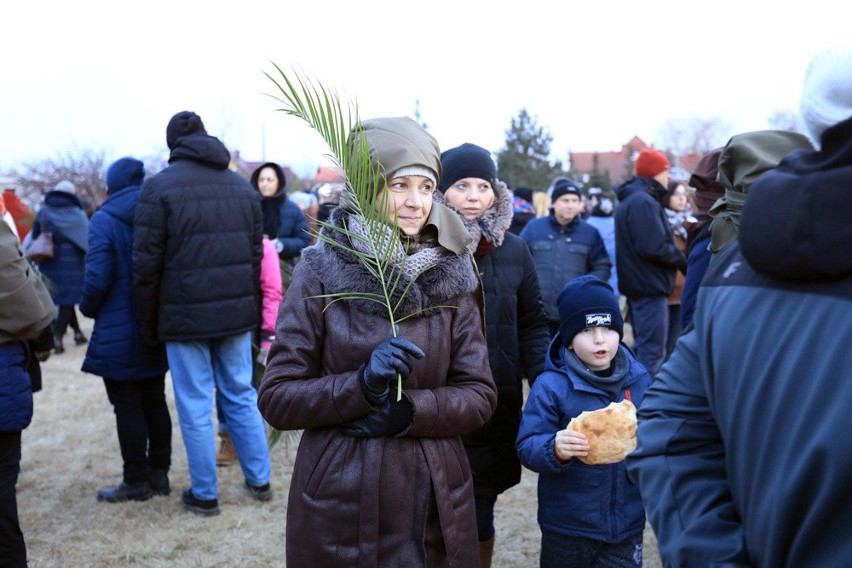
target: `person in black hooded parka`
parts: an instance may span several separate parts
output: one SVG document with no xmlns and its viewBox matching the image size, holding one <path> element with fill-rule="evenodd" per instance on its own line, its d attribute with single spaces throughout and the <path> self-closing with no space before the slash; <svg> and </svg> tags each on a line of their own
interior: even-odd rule
<svg viewBox="0 0 852 568">
<path fill-rule="evenodd" d="M 263 214 L 263 232 L 271 240 L 277 251 L 281 262 L 282 280 L 285 289 L 289 284 L 293 267 L 302 250 L 311 244 L 311 237 L 306 219 L 301 209 L 287 197 L 285 176 L 282 168 L 277 163 L 267 162 L 256 169 L 251 176 L 251 184 L 262 198 L 261 203 Z"/>
<path fill-rule="evenodd" d="M 273 495 L 269 485 L 270 465 L 265 426 L 257 407 L 257 395 L 252 383 L 251 335 L 259 325 L 261 308 L 260 269 L 262 254 L 262 216 L 259 197 L 242 176 L 228 169 L 230 154 L 222 142 L 207 133 L 199 115 L 183 110 L 172 117 L 165 132 L 170 151 L 169 166 L 143 183 L 134 217 L 133 246 L 134 302 L 140 322 L 143 340 L 150 344 L 165 343 L 179 421 L 188 460 L 191 486 L 182 493 L 182 505 L 196 514 L 208 516 L 219 513 L 214 434 L 212 416 L 214 390 L 218 392 L 249 492 L 253 498 L 267 502 Z"/>
</svg>

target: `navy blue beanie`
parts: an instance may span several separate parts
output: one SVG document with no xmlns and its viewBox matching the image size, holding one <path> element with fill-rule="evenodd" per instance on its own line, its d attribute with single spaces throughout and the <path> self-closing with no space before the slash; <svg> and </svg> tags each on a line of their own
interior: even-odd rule
<svg viewBox="0 0 852 568">
<path fill-rule="evenodd" d="M 106 173 L 106 177 L 107 193 L 110 194 L 130 186 L 138 186 L 142 184 L 145 175 L 143 162 L 131 157 L 124 157 L 114 162 L 108 169 Z"/>
<path fill-rule="evenodd" d="M 551 205 L 562 196 L 569 193 L 577 195 L 578 197 L 582 197 L 581 188 L 575 183 L 567 178 L 558 178 L 553 184 L 550 191 L 550 199 Z"/>
<path fill-rule="evenodd" d="M 458 180 L 468 178 L 476 178 L 483 179 L 494 185 L 496 180 L 496 167 L 489 151 L 479 146 L 469 143 L 465 143 L 457 147 L 446 150 L 441 155 L 441 166 L 443 171 L 438 189 L 442 194 Z"/>
<path fill-rule="evenodd" d="M 172 150 L 176 147 L 178 139 L 182 137 L 194 134 L 207 134 L 201 118 L 196 113 L 189 111 L 181 111 L 173 116 L 168 123 L 166 133 L 166 139 L 168 148 Z"/>
<path fill-rule="evenodd" d="M 618 300 L 609 284 L 593 275 L 585 275 L 573 279 L 564 286 L 557 298 L 557 303 L 559 314 L 559 331 L 563 344 L 567 347 L 578 333 L 584 329 L 599 326 L 611 328 L 619 333 L 619 338 L 623 339 L 623 320 Z"/>
</svg>

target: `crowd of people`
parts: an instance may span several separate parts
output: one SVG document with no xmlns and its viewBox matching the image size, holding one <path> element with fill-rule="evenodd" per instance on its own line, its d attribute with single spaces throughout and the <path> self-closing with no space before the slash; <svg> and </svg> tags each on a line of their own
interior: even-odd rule
<svg viewBox="0 0 852 568">
<path fill-rule="evenodd" d="M 247 497 L 266 503 L 274 498 L 267 428 L 303 431 L 287 496 L 286 562 L 292 566 L 491 566 L 497 538 L 494 515 L 498 496 L 520 482 L 523 466 L 537 473 L 541 567 L 642 565 L 646 511 L 665 565 L 833 566 L 851 559 L 848 468 L 852 465 L 852 444 L 844 436 L 848 327 L 852 289 L 852 258 L 845 247 L 852 210 L 848 187 L 852 181 L 852 50 L 830 49 L 815 55 L 804 80 L 800 110 L 808 135 L 774 129 L 742 133 L 704 155 L 689 178 L 672 180 L 669 156 L 651 147 L 638 154 L 633 177 L 609 192 L 560 176 L 543 192 L 506 184 L 487 149 L 470 142 L 442 151 L 437 139 L 411 118 L 388 117 L 359 120 L 348 136 L 368 148 L 376 188 L 367 211 L 344 192 L 338 203 L 327 189 L 289 194 L 284 169 L 274 162 L 263 163 L 247 179 L 229 169 L 230 153 L 191 110 L 176 113 L 166 125 L 169 166 L 151 176 L 133 156 L 114 161 L 104 174 L 106 198 L 90 220 L 70 180 L 57 182 L 34 213 L 7 191 L 0 201 L 0 371 L 0 566 L 27 566 L 26 546 L 18 519 L 15 487 L 21 460 L 21 432 L 31 421 L 33 392 L 40 388 L 39 362 L 63 353 L 68 326 L 86 353 L 82 371 L 101 377 L 114 412 L 123 476 L 93 497 L 107 504 L 171 495 L 172 417 L 165 399 L 169 375 L 191 482 L 179 495 L 185 509 L 201 516 L 219 515 L 217 467 L 240 463 Z M 581 414 L 626 402 L 638 409 L 637 450 L 614 462 L 587 464 L 591 441 L 568 423 Z M 29 245 L 47 236 L 52 253 L 35 264 L 26 258 Z M 79 326 L 76 310 L 95 321 L 88 339 Z"/>
</svg>

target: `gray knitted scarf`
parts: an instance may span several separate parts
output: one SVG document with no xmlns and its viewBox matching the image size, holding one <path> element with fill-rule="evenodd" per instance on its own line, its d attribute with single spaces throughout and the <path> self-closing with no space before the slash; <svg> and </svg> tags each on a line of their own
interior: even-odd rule
<svg viewBox="0 0 852 568">
<path fill-rule="evenodd" d="M 348 228 L 356 237 L 351 239 L 351 243 L 359 252 L 370 255 L 375 254 L 381 258 L 385 258 L 392 241 L 392 235 L 393 227 L 383 222 L 374 223 L 369 229 L 364 225 L 365 217 L 358 215 L 350 215 L 347 224 Z M 438 247 L 430 246 L 418 246 L 416 251 L 407 255 L 401 241 L 397 241 L 398 245 L 390 254 L 390 259 L 396 267 L 402 266 L 402 271 L 412 282 L 422 272 L 436 264 L 441 252 Z M 374 246 L 378 247 L 378 250 L 374 250 Z"/>
</svg>

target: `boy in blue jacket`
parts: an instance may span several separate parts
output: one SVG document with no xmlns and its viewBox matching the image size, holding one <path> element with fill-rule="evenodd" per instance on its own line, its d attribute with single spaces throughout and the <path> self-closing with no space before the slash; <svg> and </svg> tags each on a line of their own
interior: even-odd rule
<svg viewBox="0 0 852 568">
<path fill-rule="evenodd" d="M 584 434 L 567 429 L 568 423 L 582 412 L 602 409 L 611 403 L 629 399 L 638 407 L 651 380 L 651 376 L 622 342 L 623 322 L 618 302 L 611 287 L 597 277 L 586 275 L 568 281 L 557 298 L 560 326 L 549 347 L 543 372 L 532 386 L 523 414 L 516 446 L 523 465 L 538 473 L 538 520 L 542 533 L 541 568 L 608 565 L 641 565 L 645 515 L 638 487 L 628 479 L 624 462 L 589 466 L 575 457 L 588 455 L 589 446 Z"/>
</svg>

